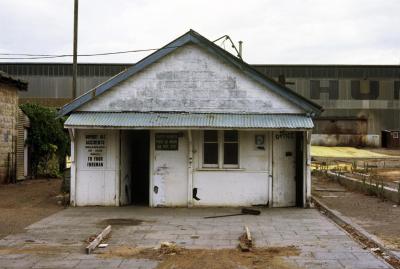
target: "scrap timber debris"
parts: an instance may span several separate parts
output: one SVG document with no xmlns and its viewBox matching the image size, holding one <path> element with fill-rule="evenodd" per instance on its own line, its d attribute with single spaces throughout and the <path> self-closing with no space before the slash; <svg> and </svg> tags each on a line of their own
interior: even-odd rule
<svg viewBox="0 0 400 269">
<path fill-rule="evenodd" d="M 174 255 L 178 253 L 180 249 L 175 243 L 171 242 L 161 242 L 159 250 L 160 254 L 167 255 Z"/>
<path fill-rule="evenodd" d="M 86 252 L 87 254 L 91 254 L 92 251 L 108 237 L 111 232 L 111 225 L 108 225 L 104 230 L 93 239 L 93 236 L 89 238 L 90 242 L 86 248 Z"/>
<path fill-rule="evenodd" d="M 243 252 L 238 249 L 187 249 L 168 242 L 168 244 L 154 248 L 139 248 L 131 246 L 112 246 L 108 248 L 106 252 L 97 254 L 99 258 L 110 259 L 117 257 L 121 257 L 125 259 L 144 259 L 157 261 L 157 269 L 185 268 L 186 269 L 198 269 L 211 268 L 216 269 L 237 268 L 260 269 L 268 268 L 281 269 L 298 269 L 295 263 L 287 259 L 287 257 L 296 256 L 300 255 L 300 250 L 294 246 L 259 248 L 254 247 L 251 252 Z"/>
<path fill-rule="evenodd" d="M 228 217 L 232 216 L 249 215 L 260 215 L 261 211 L 256 209 L 246 208 L 242 208 L 241 211 L 241 213 L 230 214 L 222 215 L 211 216 L 203 217 L 207 219 L 210 218 L 215 218 Z"/>
<path fill-rule="evenodd" d="M 242 252 L 246 252 L 250 251 L 253 246 L 253 243 L 250 231 L 248 227 L 246 226 L 245 225 L 245 230 L 243 234 L 239 237 L 239 248 Z"/>
</svg>

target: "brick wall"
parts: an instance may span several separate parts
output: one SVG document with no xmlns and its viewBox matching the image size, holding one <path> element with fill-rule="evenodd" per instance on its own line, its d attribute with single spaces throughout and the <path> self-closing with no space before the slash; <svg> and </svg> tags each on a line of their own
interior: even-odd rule
<svg viewBox="0 0 400 269">
<path fill-rule="evenodd" d="M 16 131 L 16 127 L 18 103 L 18 90 L 16 87 L 1 83 L 0 84 L 0 183 L 7 183 L 10 171 L 13 172 L 15 165 L 15 154 L 13 154 L 15 150 Z"/>
</svg>

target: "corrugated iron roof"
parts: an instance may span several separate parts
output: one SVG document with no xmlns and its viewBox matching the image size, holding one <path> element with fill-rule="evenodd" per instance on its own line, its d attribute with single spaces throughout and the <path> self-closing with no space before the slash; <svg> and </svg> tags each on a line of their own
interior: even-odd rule
<svg viewBox="0 0 400 269">
<path fill-rule="evenodd" d="M 226 114 L 192 113 L 155 113 L 151 112 L 147 113 L 137 112 L 79 112 L 71 114 L 65 123 L 65 127 L 87 127 L 91 128 L 95 127 L 110 128 L 236 128 L 234 129 L 246 128 L 290 129 L 310 129 L 314 127 L 312 118 L 304 115 L 276 114 Z"/>
</svg>

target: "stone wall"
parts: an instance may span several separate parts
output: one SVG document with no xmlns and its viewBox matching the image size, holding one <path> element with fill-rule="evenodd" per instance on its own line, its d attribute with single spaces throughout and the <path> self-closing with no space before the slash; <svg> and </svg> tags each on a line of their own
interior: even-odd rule
<svg viewBox="0 0 400 269">
<path fill-rule="evenodd" d="M 15 150 L 16 132 L 16 126 L 18 107 L 18 89 L 15 87 L 6 84 L 0 83 L 0 183 L 8 183 L 9 173 L 13 174 L 15 167 L 15 154 L 13 154 Z"/>
</svg>

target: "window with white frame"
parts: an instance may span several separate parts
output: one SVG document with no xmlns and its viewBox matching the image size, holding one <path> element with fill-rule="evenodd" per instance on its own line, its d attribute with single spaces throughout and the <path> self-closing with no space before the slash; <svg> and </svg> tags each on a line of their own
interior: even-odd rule
<svg viewBox="0 0 400 269">
<path fill-rule="evenodd" d="M 239 136 L 237 131 L 231 130 L 224 131 L 210 130 L 205 130 L 203 133 L 203 167 L 214 168 L 239 168 Z"/>
</svg>

